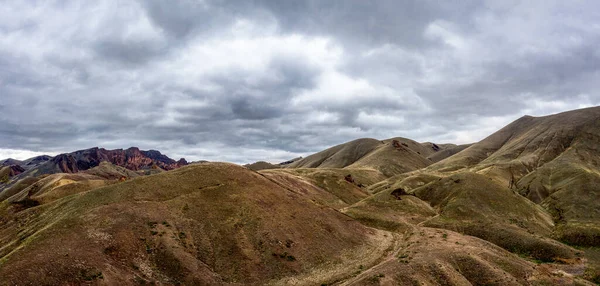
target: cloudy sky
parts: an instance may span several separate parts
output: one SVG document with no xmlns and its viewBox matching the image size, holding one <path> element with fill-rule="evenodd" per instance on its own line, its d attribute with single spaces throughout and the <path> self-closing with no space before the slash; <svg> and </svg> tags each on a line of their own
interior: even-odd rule
<svg viewBox="0 0 600 286">
<path fill-rule="evenodd" d="M 467 143 L 477 141 L 524 114 L 543 115 L 600 104 L 600 1 L 471 1 L 323 0 L 187 1 L 60 1 L 0 1 L 0 157 L 24 158 L 39 153 L 53 154 L 93 147 L 158 149 L 169 156 L 243 163 L 264 159 L 275 162 L 306 154 L 360 137 L 387 138 L 399 136 L 441 143 Z"/>
</svg>

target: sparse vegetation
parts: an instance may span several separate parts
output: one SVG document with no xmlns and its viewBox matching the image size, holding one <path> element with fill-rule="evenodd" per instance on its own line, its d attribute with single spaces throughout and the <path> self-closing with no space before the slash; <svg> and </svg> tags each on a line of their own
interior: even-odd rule
<svg viewBox="0 0 600 286">
<path fill-rule="evenodd" d="M 286 252 L 281 253 L 277 253 L 273 252 L 272 255 L 279 258 L 284 259 L 291 262 L 296 261 L 296 258 L 292 255 Z"/>
<path fill-rule="evenodd" d="M 385 275 L 381 273 L 379 273 L 374 275 L 369 278 L 370 282 L 377 283 L 381 278 L 385 277 Z"/>
<path fill-rule="evenodd" d="M 9 182 L 10 181 L 9 174 L 7 173 L 0 175 L 0 183 L 5 184 Z"/>
<path fill-rule="evenodd" d="M 93 281 L 98 279 L 102 279 L 104 278 L 102 272 L 101 272 L 97 270 L 82 270 L 80 276 L 81 274 L 81 278 L 85 281 Z"/>
</svg>

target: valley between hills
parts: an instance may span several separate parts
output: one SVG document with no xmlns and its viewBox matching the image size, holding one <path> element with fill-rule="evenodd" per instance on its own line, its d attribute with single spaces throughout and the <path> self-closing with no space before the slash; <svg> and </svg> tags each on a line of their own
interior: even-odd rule
<svg viewBox="0 0 600 286">
<path fill-rule="evenodd" d="M 25 160 L 7 159 L 0 161 L 0 285 L 137 285 L 142 284 L 181 285 L 595 285 L 600 283 L 600 106 L 540 117 L 524 116 L 478 142 L 465 145 L 422 143 L 400 137 L 383 140 L 364 138 L 341 144 L 303 158 L 297 158 L 278 164 L 259 162 L 242 166 L 229 163 L 176 161 L 154 150 L 93 148 L 55 156 L 41 156 Z"/>
</svg>

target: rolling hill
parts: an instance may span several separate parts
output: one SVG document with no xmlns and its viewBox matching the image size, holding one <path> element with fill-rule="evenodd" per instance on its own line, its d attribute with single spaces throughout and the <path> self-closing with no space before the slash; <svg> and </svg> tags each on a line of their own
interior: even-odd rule
<svg viewBox="0 0 600 286">
<path fill-rule="evenodd" d="M 559 239 L 572 244 L 585 246 L 600 245 L 600 205 L 597 201 L 600 191 L 600 107 L 595 107 L 567 112 L 554 115 L 539 117 L 525 116 L 454 156 L 428 167 L 425 171 L 444 172 L 456 172 L 467 171 L 482 174 L 519 193 L 530 200 L 541 205 L 551 213 L 557 225 L 555 233 Z"/>
<path fill-rule="evenodd" d="M 347 213 L 361 219 L 384 225 L 393 225 L 399 221 L 393 218 L 411 209 L 394 203 L 385 205 L 394 191 L 401 191 L 427 203 L 437 212 L 436 216 L 424 222 L 423 226 L 443 228 L 479 237 L 492 242 L 516 253 L 523 253 L 540 260 L 570 260 L 582 255 L 567 249 L 557 241 L 585 250 L 600 246 L 600 204 L 597 198 L 600 193 L 599 144 L 600 108 L 596 107 L 541 117 L 524 116 L 479 142 L 448 158 L 419 170 L 395 176 L 373 185 L 369 189 L 374 195 L 347 209 Z M 588 277 L 600 282 L 599 262 L 596 258 L 589 268 Z M 371 212 L 377 208 L 380 212 Z"/>
<path fill-rule="evenodd" d="M 19 211 L 5 202 L 0 209 L 2 213 L 0 232 L 0 276 L 5 283 L 51 284 L 96 281 L 112 284 L 126 284 L 149 282 L 172 284 L 182 283 L 191 284 L 249 283 L 254 284 L 294 279 L 309 284 L 334 281 L 361 265 L 373 264 L 393 242 L 393 236 L 378 230 L 366 227 L 331 208 L 320 206 L 256 173 L 236 165 L 220 163 L 205 163 L 146 177 L 142 177 L 76 194 L 35 207 Z M 37 269 L 31 273 L 23 269 Z"/>
<path fill-rule="evenodd" d="M 401 231 L 388 231 L 370 227 L 323 204 L 316 202 L 299 188 L 284 186 L 266 176 L 232 164 L 218 163 L 204 163 L 69 194 L 23 209 L 6 201 L 0 204 L 0 276 L 5 284 L 113 284 L 128 285 L 149 283 L 218 285 L 227 284 L 319 285 L 326 284 L 359 285 L 384 283 L 401 284 L 421 282 L 431 285 L 442 283 L 459 285 L 464 283 L 501 285 L 573 283 L 588 285 L 586 281 L 568 274 L 573 270 L 553 264 L 540 267 L 489 242 L 451 231 L 425 227 L 416 223 Z M 75 177 L 60 177 L 45 180 L 44 186 L 56 185 L 57 180 L 74 180 Z M 51 186 L 46 193 L 58 190 Z M 36 269 L 33 273 L 24 269 Z"/>
<path fill-rule="evenodd" d="M 381 141 L 369 138 L 359 139 L 332 147 L 325 150 L 306 157 L 287 165 L 286 168 L 334 168 L 357 169 L 372 169 L 378 171 L 387 177 L 403 173 L 420 169 L 430 165 L 433 161 L 427 158 L 443 150 L 455 148 L 457 145 L 449 144 L 419 143 L 409 139 L 398 137 Z M 452 153 L 445 153 L 449 155 Z"/>
</svg>

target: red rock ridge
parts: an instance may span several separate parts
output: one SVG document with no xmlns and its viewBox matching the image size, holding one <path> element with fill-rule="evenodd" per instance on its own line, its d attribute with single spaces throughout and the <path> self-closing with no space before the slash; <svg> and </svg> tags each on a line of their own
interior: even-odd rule
<svg viewBox="0 0 600 286">
<path fill-rule="evenodd" d="M 59 168 L 61 172 L 70 173 L 74 173 L 92 168 L 97 166 L 102 162 L 106 161 L 119 166 L 135 171 L 143 169 L 149 169 L 154 165 L 165 170 L 171 170 L 182 166 L 187 165 L 187 161 L 183 158 L 178 161 L 173 160 L 157 151 L 153 150 L 147 151 L 142 151 L 135 147 L 124 150 L 123 149 L 109 150 L 95 147 L 90 149 L 82 150 L 71 153 L 58 155 L 51 161 Z"/>
</svg>

